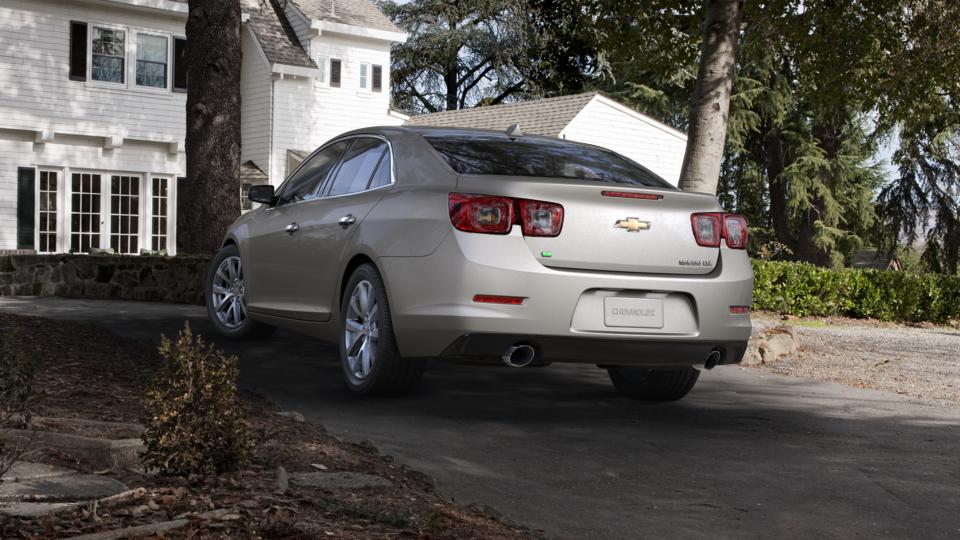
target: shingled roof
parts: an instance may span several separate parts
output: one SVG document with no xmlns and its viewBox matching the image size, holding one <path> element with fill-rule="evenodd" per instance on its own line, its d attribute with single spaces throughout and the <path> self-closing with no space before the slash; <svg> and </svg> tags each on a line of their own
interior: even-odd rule
<svg viewBox="0 0 960 540">
<path fill-rule="evenodd" d="M 334 22 L 349 25 L 393 32 L 402 33 L 382 12 L 379 8 L 368 0 L 291 0 L 308 19 Z"/>
<path fill-rule="evenodd" d="M 563 130 L 584 107 L 597 96 L 597 91 L 579 94 L 528 101 L 427 114 L 413 117 L 408 121 L 406 125 L 435 126 L 504 130 L 513 124 L 519 124 L 523 132 L 529 134 L 558 137 Z"/>
<path fill-rule="evenodd" d="M 293 30 L 282 11 L 276 3 L 269 0 L 242 0 L 242 11 L 250 15 L 248 24 L 253 31 L 270 64 L 281 64 L 300 67 L 316 68 L 316 64 L 311 60 L 301 46 Z"/>
</svg>

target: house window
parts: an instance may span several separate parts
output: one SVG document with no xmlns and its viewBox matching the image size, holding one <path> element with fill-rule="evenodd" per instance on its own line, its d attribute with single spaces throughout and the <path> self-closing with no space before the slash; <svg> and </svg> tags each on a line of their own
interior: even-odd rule
<svg viewBox="0 0 960 540">
<path fill-rule="evenodd" d="M 368 72 L 369 64 L 360 64 L 360 89 L 368 89 Z"/>
<path fill-rule="evenodd" d="M 330 87 L 341 87 L 341 69 L 342 65 L 341 60 L 337 59 L 330 59 Z"/>
<path fill-rule="evenodd" d="M 167 211 L 168 197 L 168 178 L 158 177 L 153 178 L 152 191 L 151 217 L 152 221 L 151 242 L 151 249 L 154 251 L 162 251 L 167 249 L 167 227 L 168 215 Z"/>
<path fill-rule="evenodd" d="M 166 89 L 167 83 L 168 41 L 166 37 L 157 35 L 138 33 L 136 37 L 136 85 Z"/>
<path fill-rule="evenodd" d="M 382 92 L 382 66 L 378 65 L 372 65 L 372 92 Z"/>
<path fill-rule="evenodd" d="M 139 236 L 140 176 L 130 176 L 112 175 L 111 180 L 111 227 L 110 231 L 111 247 L 117 254 L 135 254 L 139 252 L 138 240 Z"/>
<path fill-rule="evenodd" d="M 325 84 L 327 81 L 327 67 L 329 59 L 325 57 L 316 57 L 316 63 L 319 69 L 319 74 L 317 79 L 319 83 Z"/>
<path fill-rule="evenodd" d="M 125 30 L 98 27 L 94 26 L 92 34 L 92 63 L 91 80 L 123 84 L 125 68 L 125 44 L 126 34 Z"/>
<path fill-rule="evenodd" d="M 41 171 L 39 187 L 39 241 L 38 252 L 43 253 L 57 252 L 57 194 L 58 172 L 52 171 Z"/>
<path fill-rule="evenodd" d="M 101 198 L 101 175 L 88 173 L 73 173 L 71 179 L 72 191 L 71 204 L 71 230 L 70 241 L 71 251 L 83 253 L 88 252 L 91 247 L 100 248 Z"/>
</svg>

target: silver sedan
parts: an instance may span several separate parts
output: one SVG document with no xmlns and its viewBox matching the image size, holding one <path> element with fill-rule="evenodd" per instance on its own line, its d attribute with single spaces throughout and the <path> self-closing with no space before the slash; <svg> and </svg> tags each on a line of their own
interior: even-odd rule
<svg viewBox="0 0 960 540">
<path fill-rule="evenodd" d="M 642 166 L 606 149 L 557 139 L 522 135 L 519 128 L 502 132 L 440 128 L 384 127 L 349 132 L 316 149 L 276 190 L 268 185 L 250 187 L 248 198 L 262 205 L 239 218 L 231 227 L 209 270 L 207 300 L 210 318 L 222 334 L 234 337 L 264 336 L 281 326 L 339 344 L 344 381 L 351 390 L 366 394 L 401 394 L 414 390 L 429 359 L 502 362 L 516 368 L 560 362 L 586 362 L 607 369 L 617 390 L 634 399 L 663 401 L 681 399 L 696 383 L 700 369 L 740 362 L 749 336 L 753 275 L 746 252 L 747 228 L 742 217 L 724 212 L 714 196 L 681 192 Z"/>
</svg>

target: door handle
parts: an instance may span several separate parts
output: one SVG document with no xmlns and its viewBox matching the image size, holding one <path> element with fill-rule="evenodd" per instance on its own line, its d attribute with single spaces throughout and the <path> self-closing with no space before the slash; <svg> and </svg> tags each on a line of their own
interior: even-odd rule
<svg viewBox="0 0 960 540">
<path fill-rule="evenodd" d="M 290 234 L 292 234 L 298 231 L 300 227 L 299 226 L 296 222 L 290 224 L 285 227 L 285 231 Z"/>
<path fill-rule="evenodd" d="M 339 219 L 338 224 L 345 228 L 348 227 L 356 222 L 356 217 L 351 214 L 349 214 Z"/>
</svg>

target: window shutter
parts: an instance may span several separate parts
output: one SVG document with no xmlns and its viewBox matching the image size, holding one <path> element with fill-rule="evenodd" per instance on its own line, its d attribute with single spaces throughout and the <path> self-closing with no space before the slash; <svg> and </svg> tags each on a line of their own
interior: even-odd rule
<svg viewBox="0 0 960 540">
<path fill-rule="evenodd" d="M 341 83 L 341 60 L 337 59 L 330 59 L 330 86 L 335 87 L 340 87 Z"/>
<path fill-rule="evenodd" d="M 19 167 L 18 172 L 17 207 L 17 249 L 34 249 L 35 209 L 35 168 Z"/>
<path fill-rule="evenodd" d="M 372 91 L 377 92 L 382 92 L 382 66 L 378 65 L 374 65 L 372 69 Z"/>
<path fill-rule="evenodd" d="M 186 38 L 174 38 L 173 65 L 173 90 L 177 92 L 183 92 L 187 91 L 187 68 L 184 55 L 186 44 Z"/>
<path fill-rule="evenodd" d="M 70 80 L 79 81 L 86 81 L 87 41 L 87 24 L 82 22 L 71 21 L 70 26 L 70 53 L 69 76 Z"/>
</svg>

